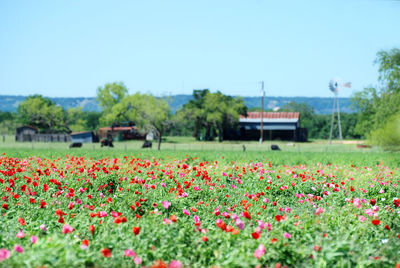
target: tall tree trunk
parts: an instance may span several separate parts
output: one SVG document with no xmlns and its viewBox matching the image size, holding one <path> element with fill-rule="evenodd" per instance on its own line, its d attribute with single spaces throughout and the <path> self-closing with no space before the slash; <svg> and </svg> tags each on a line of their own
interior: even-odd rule
<svg viewBox="0 0 400 268">
<path fill-rule="evenodd" d="M 223 140 L 223 127 L 221 126 L 219 126 L 218 130 L 219 142 L 222 142 Z"/>
<path fill-rule="evenodd" d="M 204 139 L 205 141 L 209 141 L 211 138 L 211 127 L 212 126 L 208 125 L 206 127 L 205 137 Z"/>
<path fill-rule="evenodd" d="M 158 149 L 160 152 L 161 140 L 162 138 L 161 133 L 158 135 Z"/>
</svg>

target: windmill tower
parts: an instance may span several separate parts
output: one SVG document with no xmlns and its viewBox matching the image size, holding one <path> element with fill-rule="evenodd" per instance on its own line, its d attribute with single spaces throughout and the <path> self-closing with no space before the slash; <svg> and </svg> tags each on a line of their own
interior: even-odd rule
<svg viewBox="0 0 400 268">
<path fill-rule="evenodd" d="M 334 94 L 334 100 L 333 104 L 332 115 L 330 133 L 329 139 L 330 145 L 332 142 L 332 136 L 334 124 L 335 114 L 337 112 L 338 122 L 339 134 L 339 138 L 341 142 L 342 140 L 342 132 L 341 128 L 340 115 L 339 100 L 337 97 L 342 87 L 346 87 L 349 88 L 351 87 L 351 83 L 347 83 L 343 84 L 341 80 L 338 78 L 334 78 L 330 80 L 329 84 L 329 88 Z"/>
</svg>

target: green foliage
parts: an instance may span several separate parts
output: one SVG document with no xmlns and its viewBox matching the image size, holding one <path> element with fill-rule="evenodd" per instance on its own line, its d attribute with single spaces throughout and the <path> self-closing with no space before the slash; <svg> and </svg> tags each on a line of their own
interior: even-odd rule
<svg viewBox="0 0 400 268">
<path fill-rule="evenodd" d="M 39 129 L 40 132 L 47 133 L 67 132 L 69 129 L 66 122 L 66 114 L 62 107 L 57 105 L 49 99 L 39 95 L 28 96 L 23 102 L 19 104 L 17 112 L 18 114 L 19 123 L 25 125 L 31 125 Z"/>
<path fill-rule="evenodd" d="M 69 127 L 72 131 L 77 132 L 87 130 L 86 127 L 86 122 L 84 118 L 83 117 L 83 113 L 81 108 L 72 108 L 67 110 L 67 122 L 69 126 Z"/>
<path fill-rule="evenodd" d="M 100 126 L 100 118 L 102 114 L 101 112 L 89 111 L 82 111 L 82 116 L 85 121 L 85 129 L 94 131 L 98 129 Z"/>
<path fill-rule="evenodd" d="M 398 114 L 393 115 L 389 118 L 384 126 L 375 130 L 371 132 L 369 137 L 372 142 L 373 143 L 381 146 L 387 150 L 398 150 L 398 146 L 400 145 L 400 113 L 396 113 Z"/>
<path fill-rule="evenodd" d="M 194 98 L 184 105 L 181 111 L 178 111 L 178 117 L 185 118 L 188 123 L 188 128 L 192 130 L 193 136 L 198 139 L 211 140 L 218 136 L 219 141 L 222 141 L 226 135 L 238 127 L 239 117 L 240 114 L 246 115 L 247 109 L 242 98 L 234 98 L 230 96 L 223 95 L 221 92 L 212 93 L 207 89 L 202 90 L 193 90 L 193 96 Z"/>
<path fill-rule="evenodd" d="M 16 113 L 6 112 L 4 112 L 0 111 L 0 134 L 15 134 L 15 130 L 17 126 L 16 117 Z"/>
<path fill-rule="evenodd" d="M 394 48 L 389 51 L 378 51 L 376 63 L 380 64 L 379 69 L 379 74 L 380 72 L 379 78 L 387 87 L 385 91 L 398 93 L 400 90 L 400 49 Z"/>
<path fill-rule="evenodd" d="M 56 157 L 52 151 L 14 151 L 14 159 L 8 154 L 3 156 L 0 177 L 4 182 L 4 203 L 8 203 L 8 210 L 2 208 L 0 248 L 11 250 L 10 257 L 1 261 L 0 267 L 134 267 L 133 259 L 123 255 L 126 249 L 132 249 L 142 260 L 142 266 L 149 267 L 158 259 L 167 263 L 178 259 L 184 267 L 247 267 L 251 266 L 270 267 L 394 267 L 398 263 L 399 233 L 399 207 L 394 206 L 393 197 L 398 197 L 399 154 L 390 153 L 382 154 L 348 154 L 260 152 L 254 154 L 225 152 L 163 152 L 135 151 L 131 156 L 126 153 L 107 150 L 102 152 L 78 151 L 71 157 L 60 151 Z M 244 225 L 237 234 L 217 228 L 216 221 L 221 220 L 235 229 L 239 228 L 233 219 L 235 213 Z M 65 212 L 65 222 L 76 230 L 63 234 L 56 211 Z M 119 212 L 127 221 L 117 224 L 111 214 Z M 187 193 L 187 197 L 178 197 L 178 185 L 192 185 L 182 190 Z M 267 250 L 257 259 L 254 254 L 261 243 Z M 100 252 L 105 248 L 111 249 L 112 256 L 106 259 Z M 21 188 L 25 184 L 26 188 L 34 187 L 35 195 L 29 195 Z M 174 214 L 178 220 L 168 225 L 163 221 Z M 60 191 L 56 182 L 67 186 L 63 194 L 53 195 Z M 202 220 L 200 226 L 194 226 L 194 214 Z M 24 248 L 23 254 L 12 250 L 17 244 Z M 134 225 L 142 228 L 137 236 L 131 231 Z M 108 216 L 100 218 L 94 215 L 101 211 L 107 212 Z M 172 205 L 166 210 L 161 201 L 169 201 Z M 21 229 L 25 235 L 24 239 L 15 237 Z M 252 219 L 243 218 L 243 211 L 248 211 Z M 275 215 L 285 215 L 285 219 L 278 222 Z M 367 215 L 366 209 L 377 212 L 375 216 Z M 380 219 L 380 225 L 372 225 L 372 219 Z M 89 240 L 88 248 L 82 248 L 83 240 Z M 260 233 L 259 239 L 253 239 L 252 232 Z M 270 228 L 260 228 L 260 219 Z M 22 225 L 17 221 L 21 216 L 27 224 Z M 323 208 L 323 212 L 316 216 L 316 208 Z M 191 216 L 183 214 L 183 209 L 190 210 Z M 34 235 L 39 239 L 33 244 L 30 239 Z M 39 228 L 40 224 L 46 224 L 46 232 Z M 93 234 L 89 231 L 90 224 L 96 228 Z M 50 188 L 46 193 L 42 184 L 47 184 Z M 48 204 L 40 209 L 40 200 Z M 40 184 L 36 187 L 30 185 L 31 181 Z M 375 206 L 369 202 L 373 197 L 376 201 Z M 67 192 L 76 195 L 68 199 Z M 292 234 L 290 238 L 285 238 L 284 233 Z M 31 179 L 33 170 L 37 179 Z M 195 190 L 193 186 L 199 186 L 202 190 Z M 207 243 L 202 240 L 203 236 L 208 238 Z M 9 186 L 11 179 L 16 186 Z M 279 189 L 287 184 L 287 190 Z M 8 177 L 8 172 L 16 172 Z"/>
<path fill-rule="evenodd" d="M 161 140 L 167 126 L 169 111 L 169 106 L 163 99 L 157 99 L 151 95 L 137 93 L 133 95 L 128 95 L 121 99 L 119 103 L 115 104 L 108 113 L 104 114 L 102 118 L 104 122 L 110 125 L 117 124 L 124 122 L 133 122 L 147 132 L 153 132 L 158 140 L 158 148 L 160 149 Z"/>
<path fill-rule="evenodd" d="M 301 128 L 307 128 L 308 132 L 308 138 L 313 139 L 327 139 L 329 136 L 331 120 L 332 115 L 328 114 L 315 114 L 313 107 L 305 103 L 290 102 L 282 107 L 280 111 L 295 112 L 300 112 Z M 341 113 L 341 122 L 342 132 L 343 138 L 347 139 L 360 138 L 359 134 L 355 132 L 355 128 L 357 121 L 357 116 L 354 114 Z M 335 113 L 334 129 L 338 132 L 337 127 L 338 119 L 337 121 L 337 116 Z M 338 137 L 338 133 L 334 133 L 334 137 Z"/>
<path fill-rule="evenodd" d="M 111 111 L 112 107 L 118 103 L 127 95 L 128 91 L 125 85 L 121 82 L 118 83 L 116 82 L 112 83 L 108 83 L 103 86 L 104 87 L 99 87 L 97 90 L 97 95 L 96 100 L 98 101 L 99 105 L 103 110 L 104 112 L 108 112 Z"/>
<path fill-rule="evenodd" d="M 393 128 L 393 120 L 400 111 L 400 50 L 395 48 L 389 51 L 378 51 L 376 63 L 379 63 L 379 79 L 382 85 L 378 88 L 369 87 L 360 92 L 356 93 L 352 99 L 354 106 L 358 112 L 358 122 L 355 131 L 359 134 L 369 138 L 370 143 L 385 146 L 393 146 L 398 139 L 393 136 L 397 132 L 392 132 Z"/>
</svg>

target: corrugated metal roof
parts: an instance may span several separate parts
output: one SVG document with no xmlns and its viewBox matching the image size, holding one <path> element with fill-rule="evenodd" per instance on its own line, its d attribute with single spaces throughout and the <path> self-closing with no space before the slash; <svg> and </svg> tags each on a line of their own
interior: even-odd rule
<svg viewBox="0 0 400 268">
<path fill-rule="evenodd" d="M 115 128 L 107 127 L 102 127 L 104 128 L 99 128 L 100 131 L 109 131 L 113 130 L 114 131 L 118 131 L 131 130 L 135 128 L 136 127 L 113 127 Z"/>
<path fill-rule="evenodd" d="M 94 132 L 92 131 L 83 131 L 79 132 L 74 132 L 70 133 L 71 137 L 73 135 L 77 135 L 89 133 L 91 134 Z"/>
<path fill-rule="evenodd" d="M 299 112 L 263 112 L 263 118 L 266 119 L 298 119 L 299 117 Z M 240 115 L 240 119 L 261 119 L 261 112 L 248 112 L 246 117 L 242 115 Z"/>
</svg>

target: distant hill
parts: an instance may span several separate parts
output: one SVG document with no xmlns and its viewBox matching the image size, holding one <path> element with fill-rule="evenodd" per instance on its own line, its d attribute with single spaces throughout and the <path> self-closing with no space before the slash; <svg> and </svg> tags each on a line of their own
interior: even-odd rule
<svg viewBox="0 0 400 268">
<path fill-rule="evenodd" d="M 292 101 L 300 103 L 305 103 L 313 107 L 317 114 L 328 114 L 332 112 L 333 98 L 311 97 L 273 97 L 267 96 L 264 100 L 264 109 L 276 109 Z M 80 107 L 85 111 L 101 111 L 95 98 L 84 98 L 80 97 L 74 98 L 58 98 L 49 98 L 66 109 Z M 4 111 L 15 112 L 20 102 L 27 98 L 24 96 L 0 95 L 0 111 Z M 192 99 L 192 95 L 171 95 L 173 96 L 163 97 L 169 104 L 173 112 L 174 112 L 181 108 L 187 102 Z M 352 113 L 355 111 L 350 107 L 351 103 L 350 98 L 340 98 L 340 108 L 342 113 Z M 260 97 L 243 97 L 244 100 L 247 107 L 252 108 L 260 107 Z"/>
</svg>

